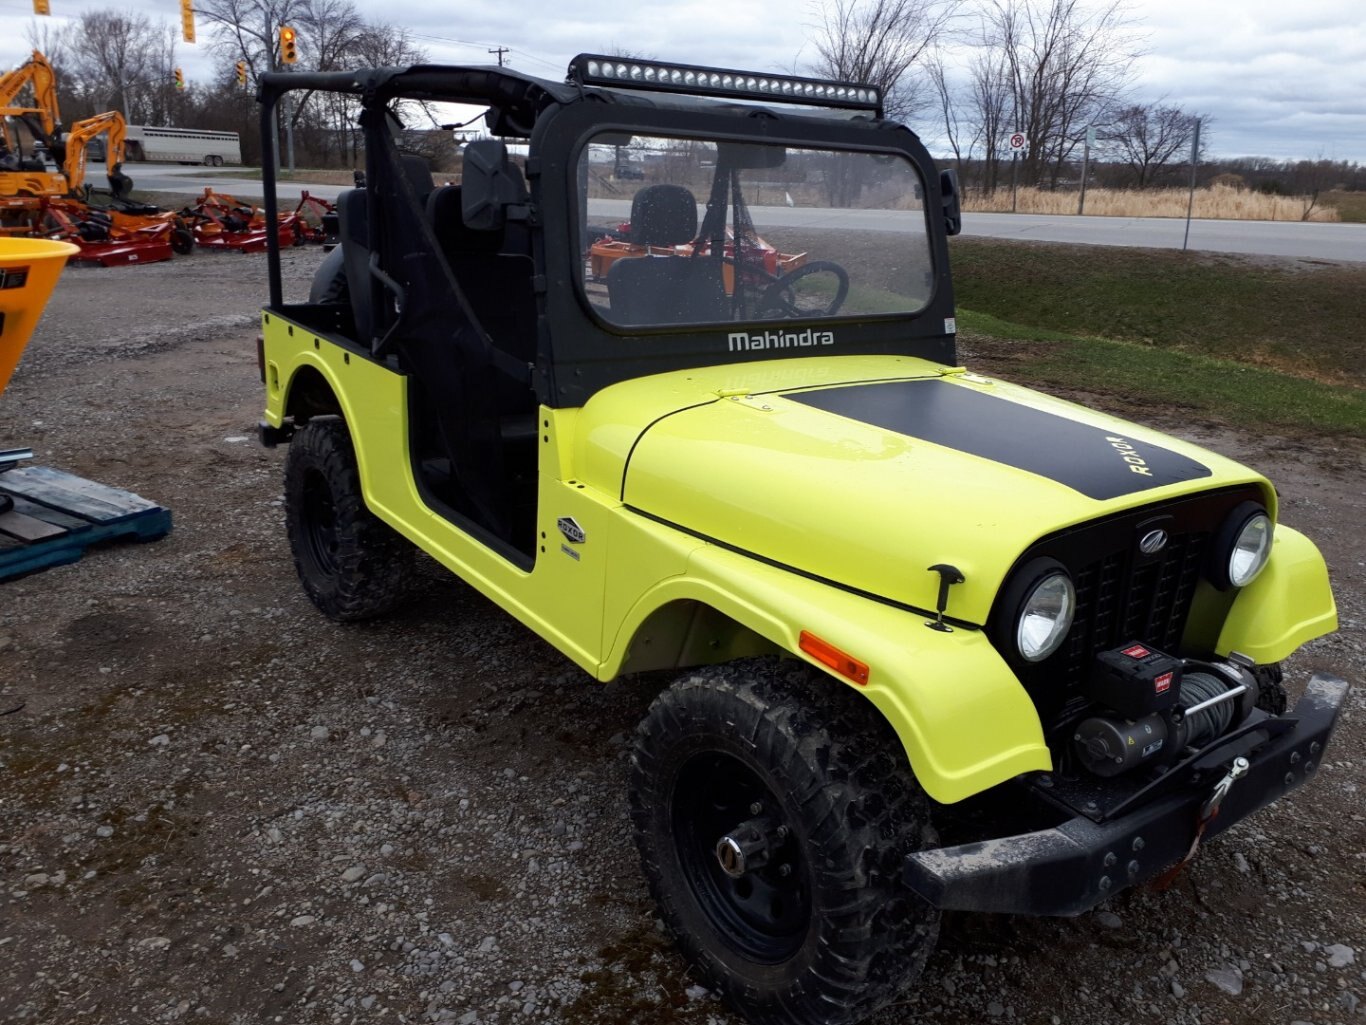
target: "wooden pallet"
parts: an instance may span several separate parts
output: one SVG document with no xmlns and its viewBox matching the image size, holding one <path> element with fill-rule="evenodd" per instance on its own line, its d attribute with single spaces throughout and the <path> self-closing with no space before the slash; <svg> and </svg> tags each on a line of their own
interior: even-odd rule
<svg viewBox="0 0 1366 1025">
<path fill-rule="evenodd" d="M 138 541 L 153 541 L 165 536 L 171 531 L 171 511 L 137 495 L 43 466 L 28 466 L 0 473 L 0 506 L 7 495 L 14 507 L 0 514 L 0 582 L 78 560 L 91 545 L 126 537 Z"/>
</svg>

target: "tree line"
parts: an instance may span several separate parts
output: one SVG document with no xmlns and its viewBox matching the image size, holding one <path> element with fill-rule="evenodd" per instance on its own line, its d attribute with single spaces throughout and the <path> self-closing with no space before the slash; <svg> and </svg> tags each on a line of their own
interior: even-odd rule
<svg viewBox="0 0 1366 1025">
<path fill-rule="evenodd" d="M 1096 140 L 1087 183 L 1132 189 L 1188 183 L 1195 122 L 1200 122 L 1199 181 L 1307 195 L 1332 187 L 1366 188 L 1366 167 L 1327 160 L 1279 162 L 1258 158 L 1209 161 L 1208 143 L 1216 126 L 1208 116 L 1165 99 L 1144 102 L 1134 98 L 1141 39 L 1127 0 L 815 0 L 808 70 L 820 76 L 875 83 L 884 91 L 886 113 L 943 142 L 966 187 L 990 191 L 1012 183 L 1054 188 L 1076 186 L 1088 130 Z M 404 28 L 362 17 L 351 0 L 196 0 L 196 12 L 213 61 L 212 79 L 176 90 L 172 74 L 180 59 L 179 26 L 120 9 L 87 11 L 64 30 L 30 28 L 30 42 L 55 66 L 66 123 L 110 108 L 122 111 L 130 122 L 239 131 L 248 163 L 260 157 L 255 87 L 259 74 L 280 69 L 279 28 L 289 25 L 298 31 L 299 70 L 324 71 L 426 62 L 429 57 Z M 295 93 L 287 112 L 299 162 L 310 166 L 355 166 L 360 145 L 355 100 L 336 94 Z M 433 148 L 433 134 L 413 133 L 406 139 L 413 149 Z M 237 82 L 238 62 L 246 66 L 247 85 Z M 414 123 L 433 127 L 420 109 Z M 454 144 L 445 136 L 442 155 L 449 156 Z M 1011 148 L 1014 133 L 1021 135 L 1023 147 Z"/>
<path fill-rule="evenodd" d="M 255 89 L 260 74 L 284 69 L 279 50 L 279 28 L 290 25 L 298 32 L 299 70 L 325 71 L 426 62 L 427 55 L 403 28 L 362 17 L 351 0 L 195 0 L 199 28 L 214 62 L 211 78 L 176 88 L 174 71 L 183 58 L 180 26 L 123 9 L 87 10 L 65 29 L 31 26 L 27 41 L 46 56 L 56 72 L 59 101 L 66 124 L 108 110 L 119 110 L 131 124 L 182 126 L 240 132 L 245 162 L 259 163 L 261 151 Z M 287 111 L 300 161 L 309 167 L 355 164 L 359 142 L 355 102 L 332 94 L 299 93 Z M 238 62 L 245 67 L 247 82 L 238 83 Z"/>
<path fill-rule="evenodd" d="M 871 82 L 883 88 L 888 114 L 944 141 L 966 187 L 990 192 L 1011 182 L 1047 188 L 1078 184 L 1083 150 L 1089 131 L 1096 142 L 1087 181 L 1114 187 L 1143 188 L 1188 183 L 1197 120 L 1200 126 L 1197 180 L 1307 196 L 1331 187 L 1366 188 L 1366 168 L 1354 163 L 1322 160 L 1277 162 L 1261 158 L 1209 161 L 1208 144 L 1215 126 L 1207 114 L 1187 109 L 1165 98 L 1146 102 L 1136 99 L 1136 62 L 1142 51 L 1139 28 L 1125 0 L 826 0 L 813 29 L 816 54 L 811 70 L 823 76 Z M 1013 135 L 1021 136 L 1019 149 L 1010 146 Z"/>
</svg>

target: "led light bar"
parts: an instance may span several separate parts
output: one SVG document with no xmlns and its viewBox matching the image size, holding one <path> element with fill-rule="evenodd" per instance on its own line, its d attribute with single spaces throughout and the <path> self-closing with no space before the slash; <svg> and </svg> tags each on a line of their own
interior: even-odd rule
<svg viewBox="0 0 1366 1025">
<path fill-rule="evenodd" d="M 882 98 L 878 87 L 864 83 L 820 80 L 581 53 L 570 62 L 569 81 L 584 84 L 721 97 L 750 99 L 848 109 L 870 110 L 881 116 Z"/>
</svg>

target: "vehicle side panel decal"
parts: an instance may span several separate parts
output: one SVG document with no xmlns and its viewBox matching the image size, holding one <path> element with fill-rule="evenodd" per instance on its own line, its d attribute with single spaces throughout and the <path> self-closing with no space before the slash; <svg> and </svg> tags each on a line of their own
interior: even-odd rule
<svg viewBox="0 0 1366 1025">
<path fill-rule="evenodd" d="M 1094 499 L 1103 500 L 1213 475 L 1209 468 L 1181 454 L 1098 427 L 942 380 L 914 380 L 790 393 L 784 397 L 835 414 L 1011 466 L 1055 481 Z"/>
</svg>

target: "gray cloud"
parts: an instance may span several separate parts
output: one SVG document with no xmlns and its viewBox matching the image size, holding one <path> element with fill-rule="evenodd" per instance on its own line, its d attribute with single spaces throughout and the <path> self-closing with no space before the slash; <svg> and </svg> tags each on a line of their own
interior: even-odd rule
<svg viewBox="0 0 1366 1025">
<path fill-rule="evenodd" d="M 1359 0 L 1315 0 L 1310 4 L 1288 4 L 1281 0 L 1133 0 L 1134 25 L 1144 35 L 1147 54 L 1139 60 L 1135 97 L 1152 100 L 1161 97 L 1212 118 L 1210 146 L 1216 155 L 1256 154 L 1282 158 L 1330 156 L 1366 162 L 1366 20 Z M 581 51 L 624 50 L 658 58 L 761 70 L 793 70 L 813 53 L 809 38 L 814 14 L 803 0 L 687 0 L 677 3 L 649 0 L 626 5 L 618 0 L 580 0 L 572 5 L 533 0 L 473 0 L 456 6 L 434 0 L 411 0 L 400 8 L 375 0 L 356 0 L 364 15 L 401 22 L 439 63 L 492 63 L 488 47 L 511 46 L 510 65 L 530 73 L 558 79 L 570 57 Z M 28 54 L 23 35 L 30 18 L 0 13 L 0 64 L 12 65 Z M 206 46 L 181 46 L 182 63 L 192 80 L 212 72 Z M 117 6 L 169 21 L 173 13 L 163 0 L 129 0 Z M 115 6 L 101 0 L 64 0 L 62 10 Z"/>
</svg>

